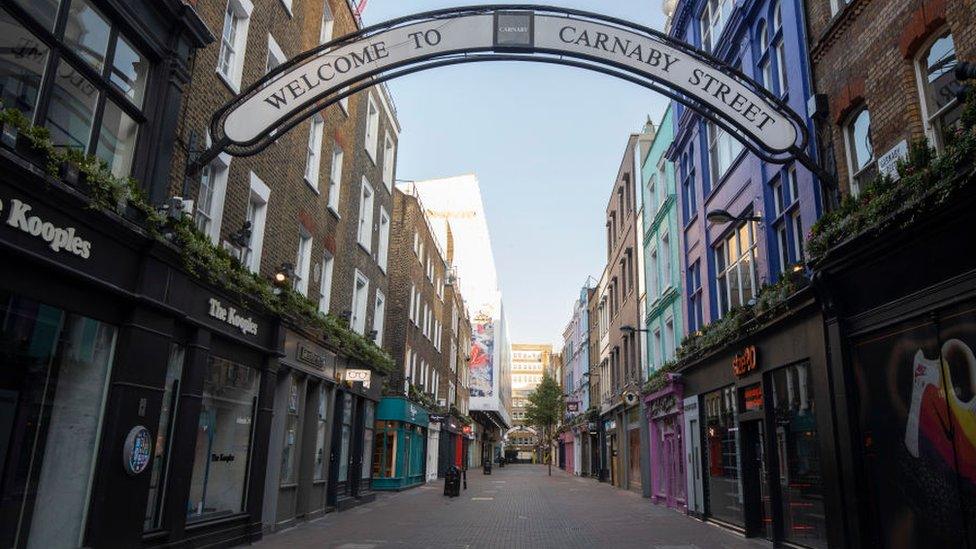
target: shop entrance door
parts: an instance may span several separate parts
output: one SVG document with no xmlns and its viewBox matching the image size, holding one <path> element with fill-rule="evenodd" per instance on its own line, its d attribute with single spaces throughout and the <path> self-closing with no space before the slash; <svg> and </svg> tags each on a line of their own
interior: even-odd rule
<svg viewBox="0 0 976 549">
<path fill-rule="evenodd" d="M 684 479 L 679 477 L 678 470 L 683 460 L 683 456 L 680 453 L 680 445 L 678 440 L 673 432 L 665 433 L 664 440 L 664 455 L 666 476 L 665 480 L 666 484 L 666 500 L 667 506 L 673 508 L 678 505 L 678 494 Z"/>
<path fill-rule="evenodd" d="M 610 441 L 608 447 L 609 451 L 610 473 L 610 483 L 616 487 L 618 484 L 618 477 L 619 473 L 618 464 L 618 452 L 616 435 L 610 435 L 609 439 Z"/>
<path fill-rule="evenodd" d="M 767 461 L 764 449 L 764 420 L 759 420 L 740 422 L 743 491 L 747 535 L 761 537 L 772 540 L 774 535 L 771 494 L 769 485 Z"/>
<path fill-rule="evenodd" d="M 335 506 L 340 498 L 349 497 L 351 488 L 350 475 L 350 463 L 352 459 L 354 403 L 352 395 L 344 391 L 337 391 L 334 418 L 333 441 L 330 456 L 330 478 L 328 494 L 328 502 L 330 506 Z"/>
</svg>

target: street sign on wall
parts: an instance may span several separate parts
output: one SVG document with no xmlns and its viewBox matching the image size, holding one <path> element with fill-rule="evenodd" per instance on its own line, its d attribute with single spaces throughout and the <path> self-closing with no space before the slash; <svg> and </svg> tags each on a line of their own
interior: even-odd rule
<svg viewBox="0 0 976 549">
<path fill-rule="evenodd" d="M 292 126 L 347 95 L 381 81 L 428 68 L 464 62 L 496 60 L 522 60 L 564 64 L 597 71 L 641 84 L 683 103 L 737 134 L 751 149 L 768 157 L 786 158 L 806 145 L 806 132 L 802 120 L 781 101 L 735 69 L 662 33 L 624 21 L 580 11 L 545 7 L 513 10 L 513 6 L 480 6 L 476 8 L 456 8 L 409 16 L 371 27 L 306 52 L 277 68 L 221 109 L 215 116 L 210 129 L 216 140 L 215 148 L 241 155 L 256 153 Z"/>
</svg>

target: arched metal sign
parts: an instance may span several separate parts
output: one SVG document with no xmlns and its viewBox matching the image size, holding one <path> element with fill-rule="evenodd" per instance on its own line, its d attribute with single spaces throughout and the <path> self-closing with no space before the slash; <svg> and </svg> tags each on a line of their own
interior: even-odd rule
<svg viewBox="0 0 976 549">
<path fill-rule="evenodd" d="M 446 65 L 492 60 L 545 62 L 579 67 L 608 74 L 649 88 L 684 104 L 738 137 L 751 150 L 765 160 L 779 163 L 806 156 L 807 135 L 805 122 L 782 101 L 732 67 L 665 34 L 622 20 L 577 10 L 531 5 L 494 5 L 445 9 L 408 16 L 370 27 L 305 52 L 277 68 L 218 111 L 210 124 L 215 145 L 195 163 L 201 166 L 221 149 L 238 156 L 259 152 L 282 133 L 322 109 L 357 91 L 399 76 Z"/>
</svg>

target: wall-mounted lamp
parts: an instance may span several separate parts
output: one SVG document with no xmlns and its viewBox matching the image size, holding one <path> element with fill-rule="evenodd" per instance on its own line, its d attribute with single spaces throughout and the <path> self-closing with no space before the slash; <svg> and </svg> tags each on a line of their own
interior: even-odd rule
<svg viewBox="0 0 976 549">
<path fill-rule="evenodd" d="M 760 222 L 762 220 L 761 216 L 754 215 L 742 216 L 735 216 L 725 210 L 711 210 L 706 215 L 706 219 L 713 224 L 723 224 L 735 221 L 741 222 L 746 221 Z"/>
</svg>

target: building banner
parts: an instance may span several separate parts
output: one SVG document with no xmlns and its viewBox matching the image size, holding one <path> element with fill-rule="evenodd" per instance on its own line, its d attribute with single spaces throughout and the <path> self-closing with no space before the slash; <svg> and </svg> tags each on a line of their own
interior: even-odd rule
<svg viewBox="0 0 976 549">
<path fill-rule="evenodd" d="M 857 409 L 874 541 L 879 546 L 976 547 L 976 379 L 976 304 L 970 303 L 969 307 L 941 313 L 938 325 L 927 318 L 906 321 L 879 335 L 869 336 L 854 345 L 854 369 L 859 401 Z"/>
<path fill-rule="evenodd" d="M 470 396 L 475 397 L 491 397 L 495 394 L 493 390 L 494 344 L 494 323 L 491 313 L 480 312 L 475 318 L 472 330 L 472 341 L 471 358 L 469 363 L 470 379 Z"/>
</svg>

